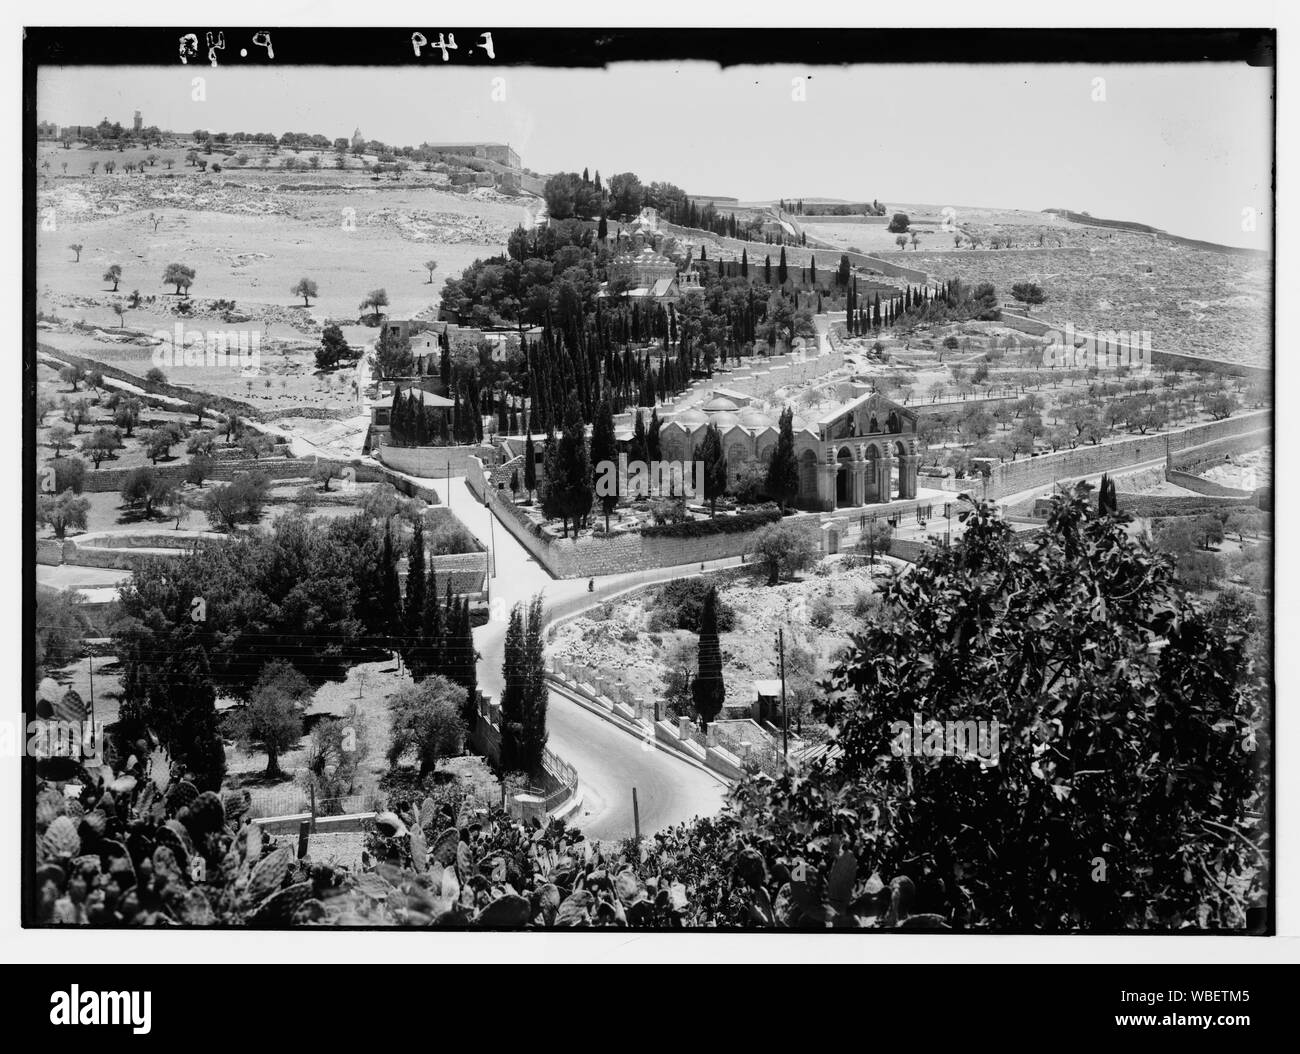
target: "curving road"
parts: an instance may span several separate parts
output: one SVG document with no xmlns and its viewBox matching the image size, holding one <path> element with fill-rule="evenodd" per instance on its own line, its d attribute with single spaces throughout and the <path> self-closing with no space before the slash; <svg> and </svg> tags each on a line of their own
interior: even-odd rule
<svg viewBox="0 0 1300 1054">
<path fill-rule="evenodd" d="M 632 790 L 636 788 L 640 827 L 644 835 L 701 815 L 712 815 L 720 810 L 727 789 L 717 777 L 649 745 L 556 691 L 550 692 L 548 712 L 548 747 L 577 768 L 583 797 L 581 805 L 567 820 L 590 837 L 601 839 L 623 838 L 634 834 Z"/>
<path fill-rule="evenodd" d="M 636 787 L 642 835 L 720 810 L 727 786 L 714 775 L 670 753 L 644 746 L 636 736 L 553 690 L 548 703 L 548 748 L 576 768 L 584 801 L 569 821 L 596 839 L 622 838 L 634 833 L 632 787 Z M 493 611 L 499 615 L 541 591 L 550 615 L 568 616 L 637 585 L 679 577 L 697 570 L 698 565 L 599 577 L 589 592 L 587 580 L 553 579 L 474 496 L 461 476 L 445 480 L 426 480 L 470 531 L 494 553 L 497 575 L 489 580 Z M 485 694 L 500 698 L 506 620 L 497 616 L 474 630 L 475 646 L 479 652 L 478 685 Z M 738 560 L 709 562 L 708 568 L 730 566 Z"/>
</svg>

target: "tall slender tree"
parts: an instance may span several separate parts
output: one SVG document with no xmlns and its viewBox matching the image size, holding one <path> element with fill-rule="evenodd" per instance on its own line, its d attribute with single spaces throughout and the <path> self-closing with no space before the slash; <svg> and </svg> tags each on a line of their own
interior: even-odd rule
<svg viewBox="0 0 1300 1054">
<path fill-rule="evenodd" d="M 530 602 L 524 627 L 522 647 L 523 675 L 523 714 L 522 759 L 528 772 L 540 772 L 548 738 L 547 721 L 548 690 L 545 678 L 543 629 L 544 613 L 542 597 L 537 593 Z"/>
<path fill-rule="evenodd" d="M 717 588 L 711 587 L 705 596 L 701 613 L 698 643 L 698 671 L 692 686 L 693 701 L 703 729 L 707 730 L 708 723 L 716 718 L 721 711 L 725 696 L 721 653 L 717 622 Z"/>
<path fill-rule="evenodd" d="M 797 495 L 799 480 L 793 440 L 793 411 L 787 406 L 780 415 L 778 440 L 769 462 L 765 493 L 778 501 L 783 513 Z"/>
<path fill-rule="evenodd" d="M 704 494 L 701 496 L 709 502 L 711 519 L 715 517 L 717 499 L 725 493 L 727 478 L 727 465 L 717 425 L 712 423 L 707 428 L 698 454 L 704 465 Z"/>
<path fill-rule="evenodd" d="M 591 463 L 597 479 L 604 477 L 617 479 L 617 451 L 612 410 L 607 397 L 601 399 L 593 426 L 591 441 Z M 617 508 L 620 497 L 616 486 L 612 492 L 600 495 L 599 499 L 605 522 L 605 529 L 608 534 L 610 514 Z"/>
<path fill-rule="evenodd" d="M 425 603 L 426 567 L 423 516 L 416 516 L 412 538 L 408 550 L 408 562 L 404 611 L 405 615 L 405 652 L 408 664 L 413 665 L 412 673 L 422 677 L 422 670 L 417 672 L 412 661 L 420 640 Z"/>
<path fill-rule="evenodd" d="M 400 649 L 403 626 L 401 592 L 391 528 L 391 519 L 385 520 L 381 573 L 382 577 L 382 602 L 386 626 L 387 646 L 395 650 Z"/>
<path fill-rule="evenodd" d="M 526 437 L 524 455 L 524 484 L 530 503 L 537 486 L 536 461 L 534 441 L 530 430 Z"/>
<path fill-rule="evenodd" d="M 505 772 L 518 771 L 522 766 L 523 753 L 525 693 L 523 606 L 517 603 L 511 609 L 505 638 L 502 673 L 503 685 L 500 701 L 501 711 L 501 767 Z"/>
</svg>

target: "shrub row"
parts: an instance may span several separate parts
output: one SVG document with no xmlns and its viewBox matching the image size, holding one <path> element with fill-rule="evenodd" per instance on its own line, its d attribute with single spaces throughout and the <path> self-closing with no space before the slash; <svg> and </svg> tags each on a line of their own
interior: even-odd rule
<svg viewBox="0 0 1300 1054">
<path fill-rule="evenodd" d="M 780 519 L 781 514 L 778 508 L 755 512 L 743 513 L 721 519 L 699 520 L 643 527 L 640 532 L 643 537 L 664 537 L 691 538 L 720 534 L 741 533 L 754 530 Z"/>
</svg>

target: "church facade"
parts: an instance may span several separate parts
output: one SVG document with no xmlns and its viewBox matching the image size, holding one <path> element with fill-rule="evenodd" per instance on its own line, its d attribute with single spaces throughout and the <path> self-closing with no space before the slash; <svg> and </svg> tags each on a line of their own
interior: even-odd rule
<svg viewBox="0 0 1300 1054">
<path fill-rule="evenodd" d="M 805 509 L 827 511 L 865 506 L 916 497 L 920 453 L 916 413 L 874 391 L 835 408 L 815 420 L 793 419 L 793 435 L 799 482 L 796 504 Z M 716 396 L 701 407 L 682 411 L 664 422 L 660 431 L 660 456 L 666 462 L 693 462 L 709 425 L 716 425 L 721 436 L 729 480 L 734 483 L 753 470 L 765 471 L 778 440 L 778 420 L 770 414 L 740 404 L 744 397 Z"/>
</svg>

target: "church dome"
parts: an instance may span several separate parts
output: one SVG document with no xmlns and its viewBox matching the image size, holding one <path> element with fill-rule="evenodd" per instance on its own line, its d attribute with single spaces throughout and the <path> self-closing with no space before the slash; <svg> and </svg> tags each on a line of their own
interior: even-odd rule
<svg viewBox="0 0 1300 1054">
<path fill-rule="evenodd" d="M 717 396 L 704 404 L 702 408 L 704 412 L 708 413 L 727 412 L 736 412 L 740 408 L 733 401 L 723 396 Z"/>
<path fill-rule="evenodd" d="M 770 416 L 754 408 L 747 408 L 739 413 L 738 418 L 740 424 L 746 428 L 759 429 L 773 426 L 774 422 Z"/>
<path fill-rule="evenodd" d="M 697 408 L 689 408 L 673 416 L 672 421 L 687 429 L 700 425 L 708 425 L 710 418 Z"/>
</svg>

